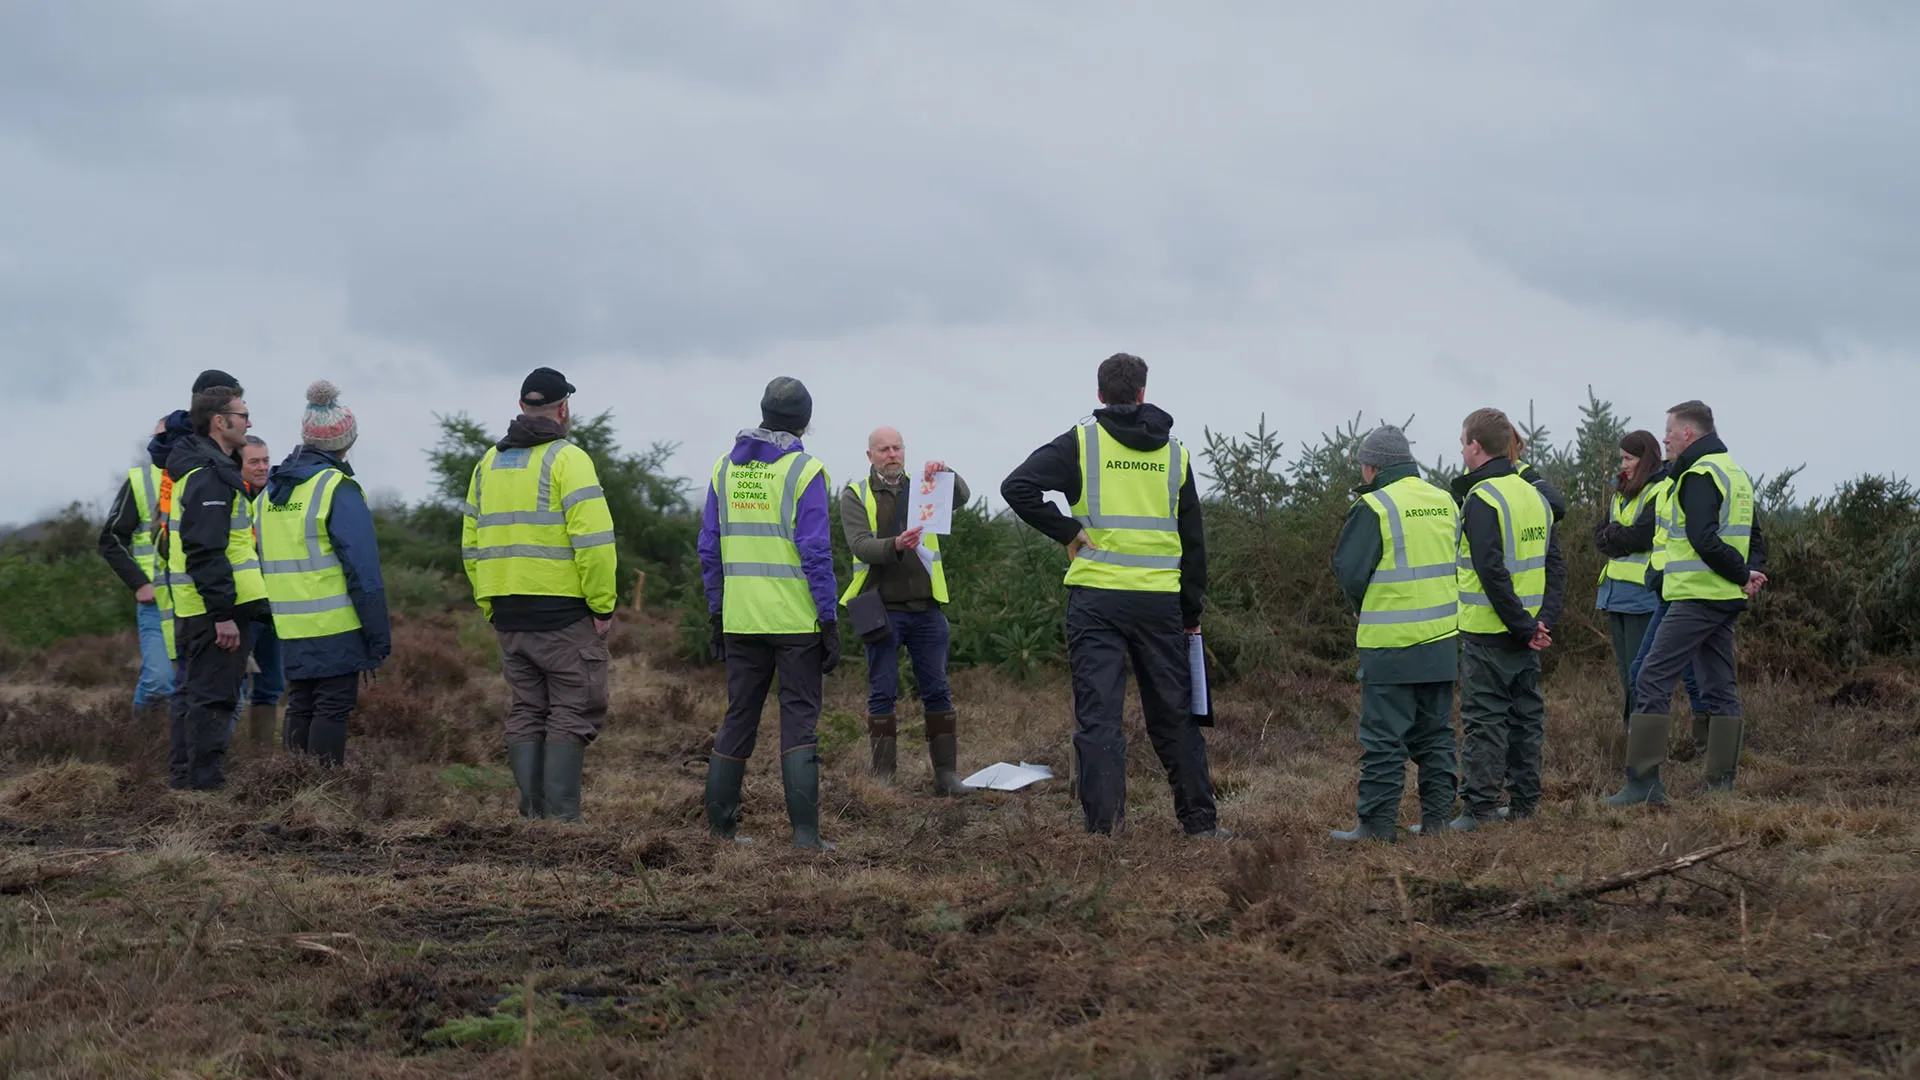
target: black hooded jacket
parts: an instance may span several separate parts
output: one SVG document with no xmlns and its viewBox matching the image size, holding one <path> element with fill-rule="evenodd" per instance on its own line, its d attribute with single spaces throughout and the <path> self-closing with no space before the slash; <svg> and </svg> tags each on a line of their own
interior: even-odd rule
<svg viewBox="0 0 1920 1080">
<path fill-rule="evenodd" d="M 183 549 L 187 574 L 206 605 L 208 615 L 216 621 L 244 621 L 266 618 L 270 608 L 265 598 L 237 606 L 233 572 L 226 554 L 236 496 L 246 499 L 239 453 L 228 454 L 207 436 L 194 434 L 174 444 L 164 467 L 177 483 L 172 497 L 181 514 L 178 528 L 169 532 L 168 544 Z M 177 484 L 181 477 L 188 477 L 184 485 Z"/>
<path fill-rule="evenodd" d="M 1537 620 L 1520 602 L 1505 563 L 1505 543 L 1497 512 L 1482 499 L 1466 499 L 1474 486 L 1484 480 L 1517 473 L 1510 459 L 1502 456 L 1451 482 L 1452 495 L 1463 504 L 1461 531 L 1467 541 L 1472 563 L 1487 599 L 1509 632 L 1502 634 L 1461 633 L 1465 638 L 1512 648 L 1526 648 L 1537 626 L 1544 624 L 1550 629 L 1557 625 L 1565 597 L 1567 573 L 1556 526 L 1548 531 L 1545 592 Z"/>
<path fill-rule="evenodd" d="M 1076 431 L 1070 430 L 1035 451 L 1003 481 L 1000 492 L 1010 508 L 1026 523 L 1063 545 L 1072 541 L 1082 529 L 1080 523 L 1063 513 L 1045 498 L 1046 491 L 1061 492 L 1069 506 L 1081 497 L 1081 471 Z M 1203 612 L 1207 572 L 1205 542 L 1200 502 L 1191 468 L 1179 492 L 1177 525 L 1182 544 L 1180 601 L 1184 626 L 1198 626 Z M 1150 452 L 1164 448 L 1170 439 L 1173 417 L 1153 404 L 1105 406 L 1092 414 L 1104 432 L 1132 450 Z"/>
</svg>

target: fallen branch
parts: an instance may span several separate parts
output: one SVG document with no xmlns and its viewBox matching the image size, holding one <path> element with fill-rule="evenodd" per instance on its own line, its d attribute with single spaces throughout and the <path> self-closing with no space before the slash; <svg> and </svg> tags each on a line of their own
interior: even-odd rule
<svg viewBox="0 0 1920 1080">
<path fill-rule="evenodd" d="M 1745 840 L 1701 849 L 1655 865 L 1603 877 L 1572 888 L 1549 894 L 1526 897 L 1495 910 L 1482 917 L 1489 919 L 1508 919 L 1543 913 L 1581 901 L 1592 900 L 1605 894 L 1627 888 L 1656 877 L 1670 875 L 1710 861 L 1745 846 Z"/>
</svg>

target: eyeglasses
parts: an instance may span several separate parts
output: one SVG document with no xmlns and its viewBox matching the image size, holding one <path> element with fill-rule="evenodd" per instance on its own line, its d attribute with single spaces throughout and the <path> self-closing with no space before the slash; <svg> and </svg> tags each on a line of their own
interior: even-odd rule
<svg viewBox="0 0 1920 1080">
<path fill-rule="evenodd" d="M 250 412 L 244 412 L 222 411 L 215 415 L 237 417 L 246 420 L 250 420 Z"/>
</svg>

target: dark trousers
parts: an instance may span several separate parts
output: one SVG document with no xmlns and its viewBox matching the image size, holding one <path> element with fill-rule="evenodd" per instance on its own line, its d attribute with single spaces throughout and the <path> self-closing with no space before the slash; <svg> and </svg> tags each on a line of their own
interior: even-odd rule
<svg viewBox="0 0 1920 1080">
<path fill-rule="evenodd" d="M 213 789 L 225 784 L 224 762 L 251 644 L 251 623 L 238 623 L 239 646 L 231 651 L 218 647 L 213 617 L 200 615 L 176 620 L 176 644 L 183 665 L 171 708 L 170 786 L 177 788 Z"/>
<path fill-rule="evenodd" d="M 260 670 L 248 677 L 248 699 L 251 705 L 279 705 L 287 689 L 282 667 L 281 644 L 271 619 L 256 621 L 253 625 L 252 657 Z"/>
<path fill-rule="evenodd" d="M 1739 613 L 1712 608 L 1703 603 L 1683 600 L 1670 603 L 1640 669 L 1636 688 L 1637 712 L 1663 714 L 1670 711 L 1673 688 L 1690 664 L 1700 683 L 1696 710 L 1717 715 L 1740 716 L 1742 711 L 1737 694 L 1734 625 Z"/>
<path fill-rule="evenodd" d="M 1177 594 L 1076 587 L 1069 588 L 1066 626 L 1076 722 L 1074 745 L 1077 780 L 1088 832 L 1109 833 L 1122 822 L 1126 804 L 1124 709 L 1126 673 L 1130 663 L 1142 702 L 1147 733 L 1172 790 L 1177 818 L 1187 833 L 1205 832 L 1216 827 L 1216 809 L 1202 732 L 1193 720 L 1188 646 Z"/>
<path fill-rule="evenodd" d="M 1451 717 L 1455 683 L 1448 682 L 1375 685 L 1363 682 L 1359 739 L 1362 749 L 1356 808 L 1360 822 L 1391 827 L 1397 820 L 1405 779 L 1405 765 L 1410 758 L 1417 766 L 1422 822 L 1451 818 L 1456 791 L 1456 747 Z"/>
<path fill-rule="evenodd" d="M 1541 764 L 1546 709 L 1539 685 L 1540 655 L 1527 647 L 1514 648 L 1467 639 L 1463 646 L 1461 684 L 1462 753 L 1462 795 L 1467 812 L 1480 819 L 1493 818 L 1503 789 L 1507 792 L 1513 815 L 1531 814 L 1537 807 L 1541 792 Z"/>
<path fill-rule="evenodd" d="M 1654 618 L 1654 613 L 1629 613 L 1607 612 L 1609 634 L 1623 691 L 1622 718 L 1632 713 L 1634 704 L 1633 673 L 1635 659 L 1640 655 L 1645 636 Z"/>
<path fill-rule="evenodd" d="M 779 679 L 779 710 L 782 754 L 818 743 L 816 732 L 823 696 L 825 649 L 818 635 L 725 635 L 725 664 L 729 704 L 716 740 L 715 753 L 739 761 L 750 757 L 755 746 L 763 708 L 777 672 Z"/>
<path fill-rule="evenodd" d="M 504 675 L 513 695 L 505 724 L 507 743 L 556 741 L 584 745 L 592 744 L 604 724 L 610 701 L 608 684 L 609 648 L 587 616 L 561 629 L 548 631 L 498 631 Z"/>
<path fill-rule="evenodd" d="M 892 635 L 886 641 L 865 645 L 869 679 L 869 715 L 884 715 L 894 712 L 899 687 L 899 652 L 903 645 L 908 654 L 925 713 L 944 713 L 952 710 L 947 674 L 949 643 L 949 624 L 942 610 L 935 608 L 922 612 L 888 611 Z"/>
<path fill-rule="evenodd" d="M 312 754 L 334 765 L 343 765 L 348 733 L 348 720 L 357 704 L 359 673 L 350 673 L 320 678 L 291 680 L 289 684 L 283 739 L 283 746 L 291 752 Z"/>
<path fill-rule="evenodd" d="M 1629 670 L 1628 697 L 1630 707 L 1637 709 L 1639 673 L 1657 636 L 1658 629 L 1672 605 L 1663 600 L 1656 609 L 1641 641 L 1638 653 L 1632 662 Z M 1693 667 L 1690 661 L 1682 670 L 1682 677 L 1692 710 L 1701 713 L 1707 712 Z M 1670 701 L 1668 706 L 1653 711 L 1664 713 L 1670 711 Z"/>
</svg>

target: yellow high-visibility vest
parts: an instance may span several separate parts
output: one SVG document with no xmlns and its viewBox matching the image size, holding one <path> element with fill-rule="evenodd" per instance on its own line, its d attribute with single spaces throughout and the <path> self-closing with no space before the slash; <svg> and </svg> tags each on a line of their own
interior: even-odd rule
<svg viewBox="0 0 1920 1080">
<path fill-rule="evenodd" d="M 1369 582 L 1363 601 L 1356 633 L 1356 646 L 1366 649 L 1404 648 L 1457 636 L 1459 596 L 1456 568 L 1457 511 L 1449 493 L 1424 479 L 1410 475 L 1360 497 L 1376 514 L 1382 539 L 1382 556 Z"/>
<path fill-rule="evenodd" d="M 1610 558 L 1601 570 L 1600 581 L 1611 579 L 1644 586 L 1648 568 L 1652 560 L 1650 551 Z M 1612 499 L 1611 518 L 1618 525 L 1631 526 L 1649 503 L 1656 504 L 1661 482 L 1650 482 L 1631 499 L 1626 499 L 1616 492 Z"/>
<path fill-rule="evenodd" d="M 1171 437 L 1165 447 L 1155 451 L 1136 451 L 1108 435 L 1095 420 L 1075 429 L 1081 470 L 1081 491 L 1070 512 L 1083 527 L 1094 547 L 1081 550 L 1069 565 L 1065 577 L 1066 585 L 1149 592 L 1178 592 L 1181 584 L 1180 566 L 1183 546 L 1178 530 L 1179 495 L 1189 469 L 1188 451 Z"/>
<path fill-rule="evenodd" d="M 773 462 L 733 463 L 730 456 L 721 456 L 713 471 L 712 482 L 718 509 L 718 526 L 724 583 L 722 611 L 724 632 L 732 634 L 799 634 L 816 632 L 820 622 L 795 539 L 798 499 L 816 476 L 828 484 L 823 464 L 802 451 L 792 450 Z"/>
<path fill-rule="evenodd" d="M 362 625 L 351 599 L 345 570 L 334 550 L 327 526 L 335 496 L 343 485 L 358 485 L 340 470 L 327 467 L 295 487 L 283 504 L 272 504 L 263 492 L 258 504 L 259 538 L 263 574 L 271 603 L 276 636 L 284 640 L 322 637 L 359 630 Z"/>
<path fill-rule="evenodd" d="M 1457 580 L 1460 606 L 1459 629 L 1464 632 L 1486 634 L 1506 633 L 1508 629 L 1486 595 L 1479 575 L 1473 568 L 1468 540 L 1464 534 L 1465 504 L 1477 498 L 1492 508 L 1499 519 L 1504 547 L 1504 561 L 1520 604 L 1532 615 L 1537 616 L 1544 603 L 1547 552 L 1553 527 L 1551 508 L 1539 490 L 1515 473 L 1485 479 L 1474 486 L 1463 501 L 1460 524 L 1457 528 Z"/>
<path fill-rule="evenodd" d="M 267 594 L 255 545 L 250 505 L 243 493 L 235 492 L 230 499 L 228 541 L 225 550 L 232 574 L 236 606 L 267 598 Z M 176 617 L 185 618 L 207 614 L 205 602 L 187 571 L 187 560 L 180 534 L 182 515 L 182 495 L 194 474 L 201 470 L 195 468 L 174 482 L 175 491 L 169 516 L 168 584 L 171 606 Z"/>
<path fill-rule="evenodd" d="M 137 511 L 138 521 L 131 554 L 136 564 L 152 583 L 156 573 L 156 551 L 154 535 L 156 511 L 160 504 L 159 492 L 164 480 L 164 469 L 150 464 L 129 470 L 129 485 Z"/>
<path fill-rule="evenodd" d="M 934 600 L 942 604 L 947 603 L 949 598 L 938 536 L 928 532 L 922 534 L 920 544 L 930 555 L 929 572 Z M 871 490 L 869 477 L 848 486 L 859 494 L 865 508 L 870 530 L 877 536 L 879 527 L 877 501 Z M 870 574 L 870 567 L 856 558 L 852 561 L 855 572 L 851 582 L 839 599 L 839 603 L 844 605 L 862 592 Z M 903 490 L 901 498 L 907 497 Z"/>
<path fill-rule="evenodd" d="M 511 595 L 583 598 L 593 612 L 611 612 L 616 603 L 617 553 L 612 519 L 590 454 L 562 439 L 541 445 L 508 449 L 490 448 L 474 469 L 463 511 L 462 557 L 477 603 L 490 614 L 492 597 Z"/>
<path fill-rule="evenodd" d="M 1680 478 L 1676 478 L 1664 496 L 1670 527 L 1665 544 L 1666 559 L 1662 587 L 1663 598 L 1669 601 L 1688 600 L 1732 600 L 1745 598 L 1743 588 L 1709 569 L 1687 537 L 1685 509 L 1679 502 Z M 1719 536 L 1745 559 L 1750 553 L 1752 524 L 1754 519 L 1754 491 L 1747 473 L 1727 453 L 1705 454 L 1684 475 L 1709 475 L 1722 494 L 1719 518 Z"/>
</svg>

